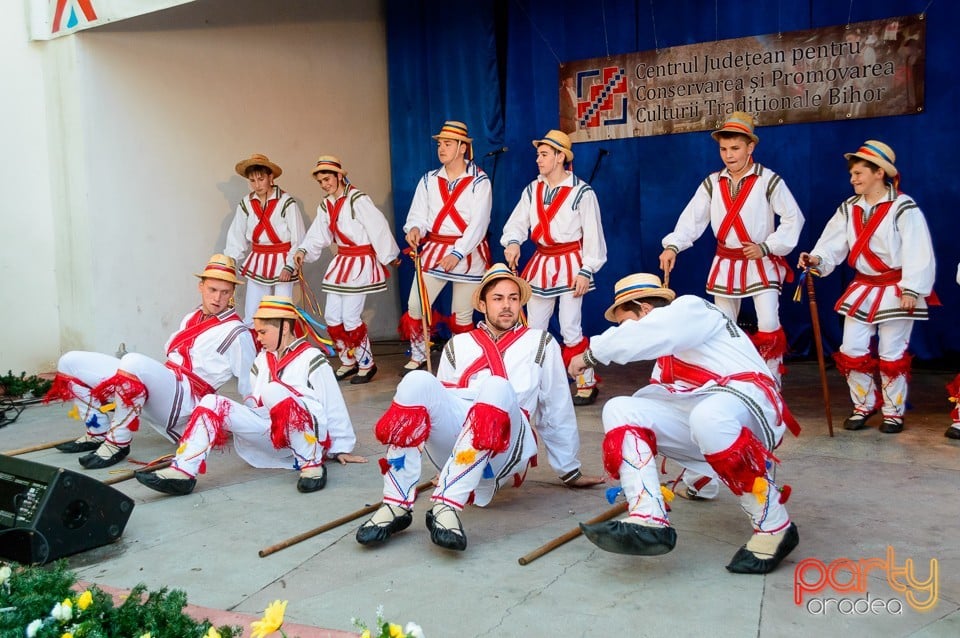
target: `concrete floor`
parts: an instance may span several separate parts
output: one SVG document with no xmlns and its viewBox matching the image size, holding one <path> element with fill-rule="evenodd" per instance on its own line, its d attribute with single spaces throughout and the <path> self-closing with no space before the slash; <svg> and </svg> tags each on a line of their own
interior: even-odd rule
<svg viewBox="0 0 960 638">
<path fill-rule="evenodd" d="M 960 636 L 960 533 L 960 444 L 943 438 L 950 408 L 943 387 L 953 374 L 915 370 L 906 432 L 896 435 L 841 429 L 848 407 L 844 385 L 835 371 L 829 371 L 836 438 L 828 438 L 815 363 L 794 363 L 786 380 L 786 397 L 805 430 L 799 440 L 788 436 L 777 453 L 784 463 L 778 477 L 794 489 L 788 508 L 800 531 L 801 544 L 776 572 L 764 577 L 730 575 L 723 567 L 750 533 L 748 522 L 729 492 L 712 502 L 673 501 L 672 521 L 680 536 L 674 552 L 654 559 L 607 554 L 580 537 L 524 567 L 518 558 L 610 507 L 602 489 L 575 492 L 562 487 L 544 460 L 520 489 L 506 489 L 486 508 L 469 507 L 463 517 L 469 541 L 467 552 L 454 554 L 432 546 L 423 522 L 424 495 L 412 526 L 380 548 L 363 548 L 353 540 L 358 520 L 261 559 L 257 551 L 379 500 L 382 480 L 376 462 L 383 450 L 372 435 L 372 425 L 391 400 L 402 358 L 394 355 L 379 357 L 380 374 L 369 386 L 342 385 L 359 438 L 358 453 L 369 456 L 369 465 L 330 466 L 328 488 L 310 495 L 296 493 L 294 471 L 250 469 L 232 452 L 212 455 L 193 495 L 166 497 L 129 480 L 115 486 L 135 499 L 137 505 L 120 541 L 73 556 L 69 562 L 82 579 L 119 588 L 172 586 L 186 590 L 192 604 L 257 615 L 274 599 L 288 600 L 288 621 L 350 631 L 352 616 L 373 620 L 379 604 L 392 622 L 417 621 L 430 638 L 449 636 L 592 636 L 629 634 L 643 636 Z M 802 606 L 794 603 L 795 569 L 802 559 L 854 561 L 836 572 L 834 582 L 849 583 L 857 560 L 884 557 L 892 546 L 898 568 L 911 559 L 917 579 L 929 578 L 931 558 L 938 561 L 937 602 L 931 611 L 915 611 L 877 568 L 864 581 L 873 607 L 866 613 L 849 612 L 849 605 L 866 594 L 828 589 L 808 595 Z M 584 471 L 600 475 L 601 404 L 613 395 L 630 393 L 650 373 L 647 363 L 600 371 L 604 381 L 598 405 L 578 409 Z M 64 406 L 29 406 L 16 423 L 0 430 L 0 451 L 79 435 L 79 424 L 66 418 Z M 166 441 L 145 425 L 135 438 L 130 459 L 146 461 L 173 451 Z M 73 456 L 46 449 L 20 457 L 84 472 Z M 89 471 L 98 478 L 108 478 L 112 469 Z M 667 479 L 674 479 L 679 469 L 669 463 Z"/>
</svg>

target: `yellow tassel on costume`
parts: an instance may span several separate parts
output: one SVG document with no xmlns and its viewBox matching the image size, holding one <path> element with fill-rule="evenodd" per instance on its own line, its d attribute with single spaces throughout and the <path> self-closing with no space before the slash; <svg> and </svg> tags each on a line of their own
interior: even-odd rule
<svg viewBox="0 0 960 638">
<path fill-rule="evenodd" d="M 768 481 L 763 477 L 756 477 L 751 492 L 757 498 L 758 503 L 763 504 L 766 502 L 769 485 Z"/>
<path fill-rule="evenodd" d="M 104 405 L 99 408 L 99 410 L 103 413 L 107 413 L 111 411 L 116 409 L 116 403 L 109 403 Z"/>
<path fill-rule="evenodd" d="M 305 440 L 310 444 L 314 444 L 317 443 L 317 437 L 312 434 L 308 432 L 305 432 L 304 435 Z"/>
<path fill-rule="evenodd" d="M 469 465 L 473 463 L 476 459 L 477 451 L 473 449 L 469 449 L 457 453 L 455 456 L 455 463 L 463 465 Z"/>
<path fill-rule="evenodd" d="M 177 455 L 181 455 L 185 452 L 186 448 L 186 443 L 184 442 L 178 447 L 176 451 Z"/>
<path fill-rule="evenodd" d="M 80 420 L 80 417 L 78 407 L 75 405 L 68 411 L 67 416 L 70 418 L 76 420 Z"/>
<path fill-rule="evenodd" d="M 675 497 L 674 492 L 669 488 L 662 484 L 661 488 L 661 492 L 665 502 L 669 503 L 673 501 Z"/>
</svg>

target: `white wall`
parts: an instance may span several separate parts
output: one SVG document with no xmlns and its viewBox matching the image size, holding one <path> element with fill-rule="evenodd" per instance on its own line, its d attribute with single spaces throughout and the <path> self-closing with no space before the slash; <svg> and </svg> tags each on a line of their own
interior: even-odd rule
<svg viewBox="0 0 960 638">
<path fill-rule="evenodd" d="M 210 254 L 221 251 L 237 201 L 247 192 L 246 181 L 234 173 L 234 164 L 254 152 L 265 153 L 285 170 L 277 182 L 299 200 L 310 223 L 322 192 L 309 173 L 319 154 L 339 154 L 356 186 L 368 193 L 392 222 L 388 143 L 385 25 L 380 1 L 306 3 L 292 0 L 265 3 L 254 0 L 202 0 L 195 3 L 32 46 L 48 47 L 47 109 L 61 109 L 50 125 L 65 137 L 60 150 L 65 176 L 54 180 L 58 266 L 57 295 L 63 310 L 60 350 L 79 348 L 113 352 L 122 341 L 128 350 L 159 356 L 164 342 L 184 313 L 198 302 L 195 277 Z M 396 288 L 368 298 L 367 317 L 373 337 L 394 337 L 398 311 Z M 37 348 L 24 346 L 33 358 L 52 360 L 60 353 L 53 339 Z M 306 271 L 316 291 L 326 259 Z"/>
<path fill-rule="evenodd" d="M 45 44 L 29 42 L 24 2 L 7 2 L 0 26 L 0 57 L 3 61 L 2 75 L 3 98 L 0 102 L 0 146 L 6 158 L 3 195 L 0 199 L 0 283 L 6 327 L 0 335 L 0 375 L 12 369 L 15 374 L 52 369 L 59 352 L 59 316 L 55 281 L 53 225 L 50 176 L 51 172 L 43 69 Z"/>
</svg>

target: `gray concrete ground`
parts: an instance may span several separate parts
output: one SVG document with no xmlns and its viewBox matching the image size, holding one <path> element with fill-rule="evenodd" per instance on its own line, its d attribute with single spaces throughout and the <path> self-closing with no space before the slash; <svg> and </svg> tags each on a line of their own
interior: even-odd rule
<svg viewBox="0 0 960 638">
<path fill-rule="evenodd" d="M 120 541 L 73 556 L 69 563 L 84 580 L 127 589 L 142 581 L 150 587 L 174 586 L 185 590 L 194 604 L 258 615 L 274 599 L 288 600 L 288 621 L 349 631 L 353 615 L 372 621 L 380 604 L 391 622 L 419 622 L 428 636 L 592 636 L 629 634 L 643 636 L 955 636 L 960 634 L 960 530 L 960 444 L 943 438 L 949 408 L 943 389 L 951 374 L 915 370 L 907 430 L 899 435 L 841 429 L 848 407 L 845 388 L 835 371 L 830 372 L 836 438 L 828 438 L 815 363 L 794 363 L 785 383 L 787 399 L 805 429 L 800 439 L 787 438 L 777 453 L 784 463 L 778 477 L 794 489 L 788 508 L 800 531 L 801 544 L 776 572 L 762 578 L 728 574 L 723 567 L 750 533 L 748 522 L 732 495 L 725 492 L 714 502 L 673 501 L 672 520 L 680 535 L 675 551 L 659 558 L 629 557 L 605 553 L 581 537 L 522 567 L 518 558 L 608 508 L 603 489 L 572 491 L 561 486 L 543 457 L 521 488 L 501 491 L 488 508 L 469 507 L 463 518 L 470 545 L 464 553 L 450 553 L 431 545 L 423 520 L 427 495 L 422 496 L 413 526 L 380 548 L 363 548 L 353 539 L 358 520 L 262 559 L 257 551 L 379 500 L 382 481 L 376 461 L 384 450 L 372 435 L 372 425 L 391 400 L 402 358 L 381 356 L 379 376 L 369 386 L 342 385 L 367 465 L 330 466 L 328 488 L 310 495 L 296 493 L 294 471 L 250 469 L 232 452 L 212 455 L 194 493 L 185 497 L 164 496 L 129 480 L 116 487 L 136 500 L 136 508 Z M 648 373 L 649 365 L 601 370 L 604 381 L 598 405 L 578 409 L 585 472 L 602 473 L 600 408 L 604 399 L 631 392 Z M 67 419 L 63 405 L 29 407 L 15 424 L 0 430 L 0 451 L 80 434 L 79 423 Z M 932 559 L 937 560 L 936 603 L 930 611 L 917 611 L 908 604 L 908 592 L 895 590 L 880 566 L 869 571 L 858 591 L 852 591 L 863 560 L 886 558 L 892 546 L 897 568 L 910 561 L 917 579 L 929 579 Z M 834 566 L 833 579 L 823 592 L 806 592 L 803 604 L 795 604 L 796 566 L 806 558 L 805 581 L 817 581 L 813 560 Z M 172 446 L 146 425 L 135 437 L 131 458 L 144 462 L 170 452 Z M 23 455 L 30 460 L 85 472 L 72 456 L 49 450 Z M 104 480 L 113 468 L 89 472 Z M 667 478 L 675 478 L 678 468 L 669 463 Z M 917 592 L 920 602 L 932 594 Z"/>
</svg>

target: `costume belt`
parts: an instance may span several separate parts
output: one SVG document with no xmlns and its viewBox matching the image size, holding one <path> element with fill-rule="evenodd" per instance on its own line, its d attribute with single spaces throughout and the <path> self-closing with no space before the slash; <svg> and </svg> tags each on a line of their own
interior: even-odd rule
<svg viewBox="0 0 960 638">
<path fill-rule="evenodd" d="M 456 243 L 463 236 L 453 235 L 443 235 L 430 232 L 426 237 L 426 241 L 430 241 L 441 244 L 452 245 Z"/>
<path fill-rule="evenodd" d="M 858 271 L 855 276 L 854 282 L 872 286 L 885 286 L 899 283 L 902 277 L 902 269 L 892 269 L 882 273 L 874 275 L 865 274 Z"/>
<path fill-rule="evenodd" d="M 582 247 L 582 242 L 578 240 L 579 241 L 560 243 L 548 245 L 538 244 L 536 248 L 537 252 L 547 256 L 557 256 L 569 254 L 579 251 Z"/>
<path fill-rule="evenodd" d="M 165 367 L 173 371 L 179 382 L 186 378 L 190 385 L 193 396 L 197 400 L 208 394 L 214 394 L 217 390 L 192 371 L 168 359 L 165 363 Z"/>
<path fill-rule="evenodd" d="M 363 245 L 354 245 L 350 246 L 344 245 L 338 245 L 338 255 L 347 256 L 375 256 L 376 254 L 371 244 L 367 244 Z"/>
<path fill-rule="evenodd" d="M 744 255 L 744 249 L 728 247 L 718 243 L 716 250 L 716 256 L 723 259 L 746 261 L 759 261 L 762 257 L 752 260 Z M 784 280 L 789 283 L 793 281 L 794 277 L 792 270 L 783 256 L 778 255 L 768 254 L 767 257 L 778 267 L 783 269 L 784 275 Z M 765 285 L 767 282 L 765 276 L 761 274 Z"/>
<path fill-rule="evenodd" d="M 291 242 L 284 242 L 277 244 L 264 244 L 254 243 L 252 246 L 252 253 L 257 254 L 286 254 L 291 248 Z"/>
</svg>

